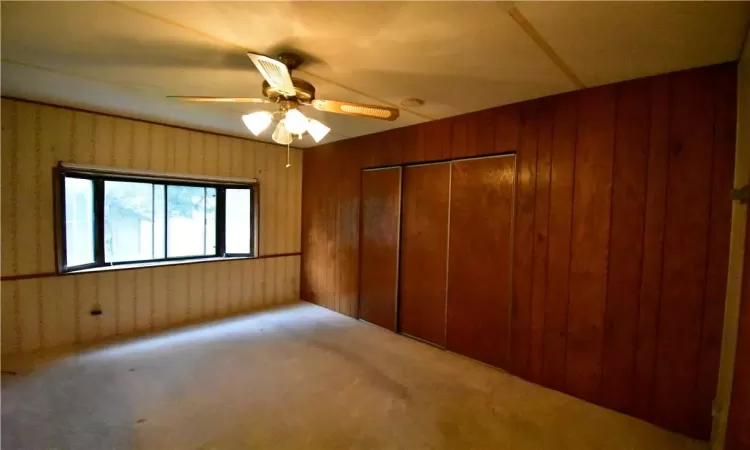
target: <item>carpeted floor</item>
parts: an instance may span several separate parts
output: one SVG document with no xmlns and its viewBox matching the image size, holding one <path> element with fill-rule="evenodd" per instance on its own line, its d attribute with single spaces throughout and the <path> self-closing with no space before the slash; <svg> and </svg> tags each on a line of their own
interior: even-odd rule
<svg viewBox="0 0 750 450">
<path fill-rule="evenodd" d="M 2 449 L 196 449 L 229 450 L 264 449 L 550 449 L 707 449 L 707 445 L 524 381 L 495 369 L 306 303 L 289 307 L 143 338 L 67 356 L 6 359 L 2 370 L 19 371 L 16 375 L 4 372 L 2 390 Z"/>
</svg>

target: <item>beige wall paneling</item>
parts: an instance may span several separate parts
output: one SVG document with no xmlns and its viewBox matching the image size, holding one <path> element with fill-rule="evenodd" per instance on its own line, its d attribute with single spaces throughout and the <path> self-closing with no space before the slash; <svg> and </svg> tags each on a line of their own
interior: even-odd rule
<svg viewBox="0 0 750 450">
<path fill-rule="evenodd" d="M 115 275 L 115 302 L 117 314 L 116 331 L 116 335 L 128 334 L 136 331 L 136 281 L 137 271 L 130 270 L 126 271 L 121 271 L 113 272 Z"/>
<path fill-rule="evenodd" d="M 204 287 L 203 283 L 204 279 L 203 272 L 204 264 L 190 264 L 187 268 L 189 274 L 188 277 L 188 320 L 192 322 L 200 319 L 204 315 L 203 302 Z"/>
<path fill-rule="evenodd" d="M 261 308 L 265 305 L 265 272 L 264 274 L 265 266 L 265 259 L 255 260 L 252 265 L 254 278 L 253 283 L 253 289 L 254 297 L 253 302 L 254 306 Z"/>
<path fill-rule="evenodd" d="M 1 270 L 3 275 L 17 275 L 16 259 L 17 249 L 16 232 L 17 228 L 15 202 L 17 191 L 16 171 L 17 147 L 17 127 L 18 119 L 16 102 L 2 102 L 1 116 L 2 120 L 2 135 L 0 161 L 2 161 L 2 171 L 1 175 L 2 189 L 0 193 L 0 199 L 2 203 L 0 220 L 2 224 L 1 230 L 2 246 Z M 6 321 L 3 319 L 3 336 L 5 336 L 5 329 Z M 3 311 L 7 302 L 3 301 Z"/>
<path fill-rule="evenodd" d="M 14 281 L 3 282 L 0 291 L 0 299 L 2 302 L 0 314 L 2 334 L 2 354 L 11 354 L 19 351 L 19 335 L 18 322 L 19 314 L 18 310 L 17 293 L 18 282 Z"/>
<path fill-rule="evenodd" d="M 92 281 L 98 282 L 97 303 L 103 313 L 94 319 L 98 322 L 98 330 L 97 339 L 106 338 L 115 335 L 118 311 L 116 307 L 115 297 L 117 292 L 115 283 L 116 281 L 116 276 L 115 272 L 104 272 L 92 276 Z"/>
<path fill-rule="evenodd" d="M 203 306 L 203 311 L 204 317 L 212 318 L 217 316 L 217 296 L 218 294 L 217 273 L 219 265 L 215 264 L 208 265 L 204 265 L 203 270 L 204 289 Z"/>
<path fill-rule="evenodd" d="M 134 270 L 135 276 L 135 300 L 134 304 L 135 324 L 134 331 L 139 332 L 147 331 L 151 329 L 151 323 L 153 308 L 152 281 L 153 270 L 143 269 L 141 270 Z"/>
<path fill-rule="evenodd" d="M 180 324 L 186 322 L 188 317 L 188 309 L 187 286 L 186 287 L 187 277 L 185 272 L 187 265 L 175 265 L 169 267 L 169 285 L 168 320 L 169 326 Z"/>
<path fill-rule="evenodd" d="M 165 127 L 155 126 L 150 126 L 149 137 L 150 135 L 148 150 L 149 159 L 148 170 L 160 172 L 164 172 L 167 171 L 167 152 L 168 148 L 166 131 Z"/>
<path fill-rule="evenodd" d="M 6 277 L 21 275 L 44 275 L 55 271 L 53 168 L 61 161 L 165 172 L 248 178 L 258 178 L 260 185 L 260 255 L 300 252 L 302 152 L 293 148 L 290 167 L 285 169 L 287 149 L 277 146 L 139 121 L 21 101 L 2 99 L 2 275 Z M 206 320 L 298 299 L 299 255 L 275 258 L 180 265 L 110 272 L 98 272 L 68 276 L 54 276 L 2 282 L 2 352 L 8 354 L 75 343 L 86 343 L 113 336 L 157 330 L 185 323 Z M 102 315 L 92 317 L 91 310 L 96 307 L 102 308 Z"/>
<path fill-rule="evenodd" d="M 204 139 L 205 135 L 202 133 L 192 131 L 188 132 L 189 138 L 188 144 L 186 149 L 188 156 L 188 169 L 187 173 L 198 175 L 205 174 L 205 162 Z"/>
<path fill-rule="evenodd" d="M 40 112 L 40 128 L 45 131 L 40 134 L 40 154 L 38 159 L 39 163 L 37 167 L 38 197 L 38 210 L 39 218 L 36 231 L 39 247 L 37 267 L 40 272 L 54 272 L 55 266 L 54 227 L 47 225 L 54 223 L 54 190 L 53 186 L 54 178 L 52 168 L 57 164 L 60 149 L 68 149 L 69 128 L 68 115 L 61 115 L 51 108 L 42 108 Z"/>
<path fill-rule="evenodd" d="M 138 170 L 149 170 L 150 160 L 152 124 L 141 122 L 135 122 L 133 132 L 133 143 L 132 168 Z"/>
<path fill-rule="evenodd" d="M 36 237 L 36 225 L 38 218 L 37 189 L 36 180 L 37 166 L 38 146 L 37 119 L 39 115 L 39 105 L 24 103 L 18 105 L 17 134 L 16 170 L 18 175 L 15 179 L 16 183 L 16 192 L 18 196 L 23 196 L 27 201 L 16 201 L 17 237 L 18 248 L 17 255 L 17 267 L 20 274 L 37 273 L 37 254 L 39 247 Z"/>
<path fill-rule="evenodd" d="M 39 287 L 39 280 L 30 279 L 32 280 L 20 280 L 18 283 L 18 305 L 19 327 L 21 334 L 21 351 L 32 351 L 41 347 L 42 340 L 41 321 L 41 304 L 43 301 Z"/>
<path fill-rule="evenodd" d="M 169 285 L 169 277 L 170 267 L 158 267 L 151 270 L 152 294 L 152 306 L 151 329 L 156 330 L 165 328 L 168 323 Z"/>
</svg>

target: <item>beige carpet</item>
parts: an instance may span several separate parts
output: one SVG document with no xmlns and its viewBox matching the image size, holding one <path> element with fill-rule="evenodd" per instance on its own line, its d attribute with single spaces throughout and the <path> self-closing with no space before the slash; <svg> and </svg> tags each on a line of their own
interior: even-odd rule
<svg viewBox="0 0 750 450">
<path fill-rule="evenodd" d="M 308 304 L 303 304 L 109 346 L 49 361 L 29 370 L 28 360 L 6 360 L 3 370 L 19 370 L 18 375 L 2 375 L 2 449 L 207 449 L 224 450 L 257 449 L 466 449 L 706 449 L 707 445 L 553 391 L 526 382 L 495 369 Z"/>
</svg>

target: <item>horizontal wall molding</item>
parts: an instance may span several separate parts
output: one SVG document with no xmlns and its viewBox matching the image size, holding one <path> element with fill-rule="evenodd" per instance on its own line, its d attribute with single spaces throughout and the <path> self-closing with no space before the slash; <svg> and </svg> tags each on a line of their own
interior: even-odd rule
<svg viewBox="0 0 750 450">
<path fill-rule="evenodd" d="M 139 270 L 182 265 L 186 265 L 202 263 L 218 263 L 235 261 L 240 260 L 256 260 L 297 256 L 301 256 L 301 252 L 288 253 L 264 255 L 248 258 L 232 258 L 224 260 L 210 259 L 211 260 L 176 261 L 172 263 L 168 263 L 156 265 L 151 265 L 136 267 L 125 267 L 119 268 L 116 266 L 109 270 L 88 271 L 72 272 L 61 274 L 54 272 L 48 272 L 16 275 L 4 276 L 0 277 L 0 281 L 13 281 L 48 278 L 62 276 L 66 277 L 71 276 L 105 272 L 120 271 Z"/>
</svg>

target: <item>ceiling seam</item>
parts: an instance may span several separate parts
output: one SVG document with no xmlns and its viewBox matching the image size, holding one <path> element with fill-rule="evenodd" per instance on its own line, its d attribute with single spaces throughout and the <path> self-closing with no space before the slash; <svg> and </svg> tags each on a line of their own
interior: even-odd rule
<svg viewBox="0 0 750 450">
<path fill-rule="evenodd" d="M 513 4 L 507 11 L 510 16 L 547 56 L 568 78 L 577 88 L 583 89 L 587 87 L 577 76 L 570 67 L 554 50 L 549 44 L 534 27 Z"/>
<path fill-rule="evenodd" d="M 128 4 L 121 0 L 115 0 L 108 3 L 117 5 L 134 12 L 182 29 L 197 34 L 206 38 L 225 45 L 229 45 L 239 49 L 244 52 L 249 51 L 245 47 L 230 41 L 226 40 L 173 20 L 143 10 Z M 431 121 L 436 119 L 381 99 L 366 93 L 333 81 L 310 72 L 303 69 L 296 69 L 297 72 L 307 74 L 334 85 L 340 88 L 376 101 L 392 107 L 400 109 L 416 116 Z"/>
</svg>

